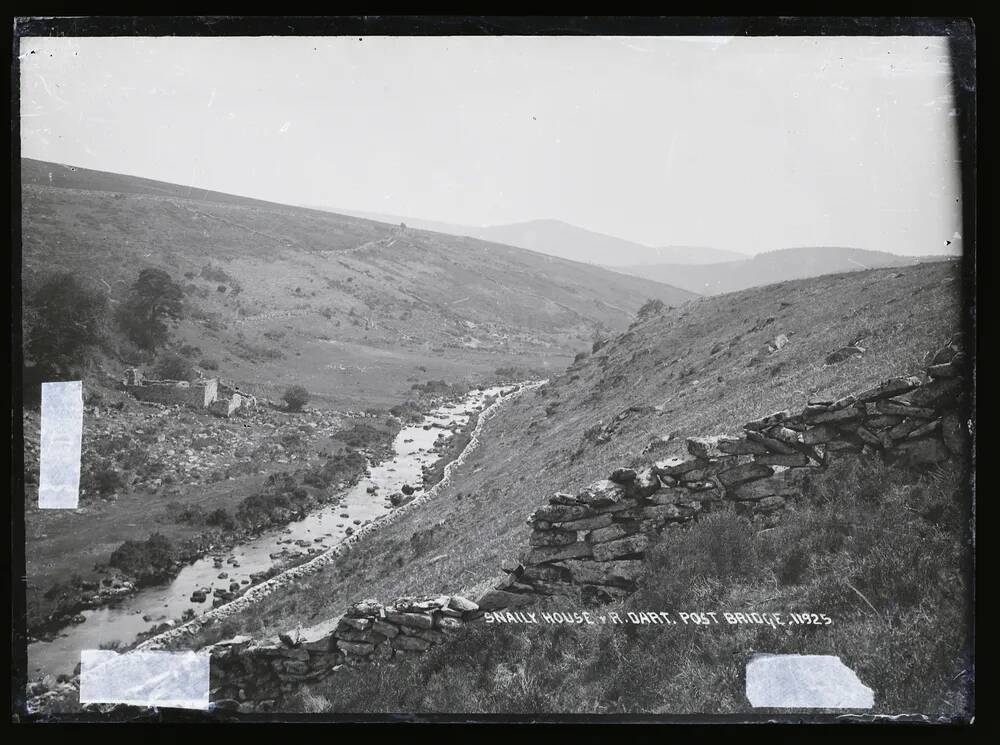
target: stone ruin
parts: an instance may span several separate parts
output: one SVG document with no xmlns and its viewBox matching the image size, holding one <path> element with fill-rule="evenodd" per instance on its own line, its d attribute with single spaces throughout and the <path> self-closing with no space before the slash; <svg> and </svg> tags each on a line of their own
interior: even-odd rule
<svg viewBox="0 0 1000 745">
<path fill-rule="evenodd" d="M 199 409 L 207 409 L 216 415 L 230 417 L 238 410 L 256 406 L 256 400 L 253 396 L 240 392 L 238 388 L 223 383 L 217 378 L 201 378 L 195 381 L 177 380 L 162 380 L 147 378 L 138 368 L 127 368 L 124 374 L 123 381 L 124 390 L 138 400 L 170 405 L 181 405 Z"/>
</svg>

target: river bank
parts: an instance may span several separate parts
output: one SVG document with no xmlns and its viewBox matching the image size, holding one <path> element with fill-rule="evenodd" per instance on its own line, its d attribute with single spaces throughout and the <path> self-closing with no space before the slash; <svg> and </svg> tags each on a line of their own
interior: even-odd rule
<svg viewBox="0 0 1000 745">
<path fill-rule="evenodd" d="M 393 510 L 389 497 L 407 484 L 419 493 L 423 470 L 440 456 L 439 448 L 500 389 L 474 390 L 462 403 L 446 402 L 429 413 L 420 423 L 401 427 L 392 445 L 395 456 L 369 466 L 348 490 L 335 493 L 327 492 L 298 480 L 274 479 L 278 492 L 298 492 L 302 498 L 297 507 L 261 514 L 289 520 L 285 528 L 260 522 L 254 526 L 260 532 L 247 542 L 236 541 L 245 532 L 211 533 L 205 545 L 209 555 L 181 568 L 165 588 L 162 584 L 136 588 L 128 597 L 117 599 L 113 606 L 83 611 L 85 622 L 63 630 L 63 635 L 48 642 L 36 642 L 29 647 L 29 673 L 35 675 L 68 675 L 73 669 L 63 664 L 67 658 L 76 663 L 78 649 L 108 646 L 126 648 L 148 635 L 212 612 L 212 608 L 233 603 L 270 581 L 270 575 L 310 561 L 319 554 L 363 531 L 378 517 Z M 192 603 L 199 590 L 205 594 L 205 604 Z M 320 505 L 318 510 L 301 509 L 306 505 Z"/>
</svg>

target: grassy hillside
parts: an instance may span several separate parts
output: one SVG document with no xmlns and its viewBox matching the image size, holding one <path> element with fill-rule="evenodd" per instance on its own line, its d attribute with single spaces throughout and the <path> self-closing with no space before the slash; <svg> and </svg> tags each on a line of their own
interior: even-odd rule
<svg viewBox="0 0 1000 745">
<path fill-rule="evenodd" d="M 747 421 L 812 398 L 836 398 L 863 389 L 888 376 L 919 369 L 926 353 L 944 343 L 957 328 L 959 308 L 957 267 L 947 262 L 894 270 L 875 270 L 792 282 L 694 301 L 683 307 L 651 314 L 534 393 L 518 400 L 487 426 L 481 447 L 465 463 L 433 506 L 390 526 L 319 573 L 263 601 L 258 607 L 204 632 L 202 642 L 243 631 L 266 636 L 319 622 L 343 611 L 349 603 L 366 597 L 391 598 L 410 593 L 456 592 L 476 595 L 498 577 L 502 560 L 516 559 L 528 540 L 527 516 L 556 490 L 572 492 L 628 462 L 645 463 L 655 456 L 642 452 L 653 437 L 669 435 L 672 439 L 654 458 L 683 453 L 685 436 L 732 433 Z M 829 352 L 860 339 L 866 354 L 829 367 L 823 364 Z M 783 334 L 789 342 L 773 353 L 767 345 Z"/>
<path fill-rule="evenodd" d="M 849 272 L 878 268 L 911 266 L 926 260 L 941 260 L 946 257 L 921 258 L 901 256 L 885 252 L 839 247 L 809 247 L 781 249 L 762 253 L 747 259 L 694 266 L 686 263 L 658 263 L 622 267 L 614 266 L 615 270 L 641 277 L 650 278 L 706 295 L 721 294 L 784 281 L 844 272 Z"/>
<path fill-rule="evenodd" d="M 175 332 L 176 341 L 217 362 L 220 374 L 276 397 L 291 380 L 305 385 L 322 403 L 355 407 L 399 403 L 414 382 L 436 379 L 490 378 L 498 368 L 560 369 L 595 337 L 626 326 L 647 297 L 678 306 L 693 294 L 653 282 L 498 244 L 414 230 L 313 210 L 270 203 L 125 176 L 23 160 L 23 278 L 27 296 L 49 271 L 70 270 L 107 292 L 114 306 L 143 267 L 161 267 L 184 286 L 188 313 Z"/>
<path fill-rule="evenodd" d="M 807 487 L 803 500 L 812 507 L 787 513 L 778 527 L 759 531 L 732 513 L 716 513 L 668 535 L 646 559 L 648 573 L 635 595 L 600 609 L 627 618 L 629 613 L 703 611 L 757 613 L 821 612 L 833 619 L 831 625 L 795 629 L 765 625 L 653 626 L 481 625 L 415 659 L 389 666 L 342 670 L 319 683 L 302 688 L 287 707 L 301 712 L 426 712 L 534 714 L 789 715 L 788 711 L 753 709 L 745 700 L 745 665 L 754 652 L 837 655 L 875 692 L 872 713 L 922 715 L 931 720 L 968 720 L 972 713 L 969 692 L 973 677 L 966 620 L 968 609 L 966 518 L 957 489 L 964 475 L 952 464 L 921 478 L 869 461 L 839 461 Z M 578 610 L 552 599 L 531 610 L 553 612 Z"/>
</svg>

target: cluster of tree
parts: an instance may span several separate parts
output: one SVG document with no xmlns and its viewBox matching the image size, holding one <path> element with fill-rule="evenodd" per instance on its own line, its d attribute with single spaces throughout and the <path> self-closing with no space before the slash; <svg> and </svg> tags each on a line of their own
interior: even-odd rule
<svg viewBox="0 0 1000 745">
<path fill-rule="evenodd" d="M 26 300 L 24 309 L 25 349 L 26 355 L 42 378 L 50 380 L 79 376 L 93 352 L 107 336 L 109 320 L 109 299 L 107 293 L 71 272 L 59 272 L 48 276 Z M 181 319 L 183 312 L 183 289 L 162 269 L 143 269 L 114 315 L 120 328 L 131 341 L 143 350 L 154 351 L 169 341 L 168 321 Z"/>
</svg>

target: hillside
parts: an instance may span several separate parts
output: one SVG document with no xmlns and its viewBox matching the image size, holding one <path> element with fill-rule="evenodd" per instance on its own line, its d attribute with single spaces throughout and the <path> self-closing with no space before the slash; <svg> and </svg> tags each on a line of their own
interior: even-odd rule
<svg viewBox="0 0 1000 745">
<path fill-rule="evenodd" d="M 410 227 L 455 235 L 468 236 L 519 247 L 571 260 L 616 267 L 631 264 L 657 263 L 704 264 L 740 260 L 746 257 L 736 252 L 702 246 L 670 246 L 652 247 L 578 227 L 558 220 L 536 220 L 509 224 L 480 227 L 452 224 L 402 216 L 347 210 L 330 210 L 346 214 L 392 224 L 403 222 Z"/>
<path fill-rule="evenodd" d="M 202 632 L 199 644 L 243 632 L 265 637 L 323 622 L 362 598 L 392 598 L 407 594 L 458 593 L 475 598 L 499 575 L 504 560 L 516 560 L 529 536 L 526 517 L 556 491 L 573 492 L 625 463 L 642 464 L 655 456 L 643 453 L 652 439 L 670 436 L 667 447 L 656 450 L 655 459 L 684 453 L 684 437 L 731 433 L 747 421 L 788 406 L 801 405 L 809 398 L 838 398 L 861 390 L 902 371 L 919 369 L 928 351 L 943 345 L 958 327 L 958 275 L 954 264 L 938 263 L 897 270 L 877 270 L 796 281 L 698 301 L 649 316 L 531 394 L 516 400 L 483 430 L 481 445 L 453 475 L 453 482 L 436 497 L 433 509 L 419 511 L 385 528 L 317 574 L 299 580 L 250 609 Z M 859 340 L 866 352 L 834 365 L 823 364 L 830 352 Z M 776 350 L 774 341 L 782 335 L 788 340 Z"/>
<path fill-rule="evenodd" d="M 121 301 L 141 268 L 159 267 L 184 285 L 187 313 L 173 335 L 199 359 L 215 361 L 221 374 L 273 398 L 291 381 L 304 385 L 328 405 L 359 407 L 399 403 L 414 383 L 437 379 L 482 381 L 496 376 L 497 369 L 558 369 L 597 338 L 627 326 L 642 303 L 652 297 L 677 306 L 694 295 L 659 283 L 499 244 L 381 224 L 377 222 L 119 175 L 28 160 L 22 162 L 23 279 L 26 297 L 49 271 L 72 270 L 93 285 L 105 288 L 113 305 Z M 118 356 L 136 356 L 133 351 L 118 349 Z"/>
<path fill-rule="evenodd" d="M 946 257 L 907 257 L 884 252 L 838 247 L 806 247 L 773 250 L 740 261 L 727 261 L 705 265 L 693 265 L 677 262 L 673 263 L 639 264 L 631 266 L 606 265 L 618 271 L 663 282 L 701 294 L 714 295 L 796 279 L 877 268 L 912 266 L 922 261 L 938 261 Z"/>
</svg>

